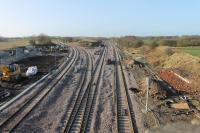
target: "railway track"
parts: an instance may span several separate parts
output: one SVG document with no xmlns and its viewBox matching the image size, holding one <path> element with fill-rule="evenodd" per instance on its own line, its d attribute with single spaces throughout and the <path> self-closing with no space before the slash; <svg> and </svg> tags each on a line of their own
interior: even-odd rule
<svg viewBox="0 0 200 133">
<path fill-rule="evenodd" d="M 102 79 L 100 78 L 102 78 L 104 69 L 105 57 L 107 53 L 107 48 L 105 48 L 103 52 L 102 58 L 101 58 L 99 62 L 101 63 L 97 65 L 100 65 L 99 70 L 100 71 L 96 70 L 98 71 L 97 74 L 94 74 L 95 77 L 94 78 L 96 77 L 98 79 L 95 79 L 93 84 L 94 86 L 93 85 L 94 89 L 94 93 L 93 91 L 94 94 L 91 105 L 89 107 L 89 112 L 86 111 L 84 116 L 84 120 L 81 128 L 81 132 L 90 132 L 90 126 L 92 121 L 92 117 L 95 109 L 96 103 L 97 98 L 98 94 L 99 91 L 98 91 L 100 88 Z"/>
<path fill-rule="evenodd" d="M 77 96 L 75 104 L 73 108 L 71 111 L 68 121 L 66 124 L 64 129 L 63 132 L 86 132 L 89 130 L 89 126 L 91 121 L 91 117 L 94 110 L 96 100 L 98 92 L 97 90 L 99 85 L 100 77 L 101 74 L 103 69 L 104 59 L 106 50 L 104 49 L 98 61 L 97 60 L 98 64 L 96 66 L 95 70 L 92 69 L 94 69 L 91 65 L 90 67 L 92 71 L 91 75 L 90 76 L 91 79 L 87 82 L 89 83 L 83 82 L 80 86 L 80 90 L 78 96 Z M 84 80 L 85 81 L 88 79 L 87 76 L 86 76 Z M 91 58 L 90 60 L 92 60 Z"/>
<path fill-rule="evenodd" d="M 152 113 L 154 115 L 155 123 L 156 127 L 159 127 L 161 122 L 160 122 L 159 118 L 159 114 L 152 109 L 148 107 L 148 111 Z M 149 66 L 145 66 L 146 71 L 149 71 L 153 78 L 153 79 L 160 80 L 160 79 L 157 75 L 157 73 L 153 72 L 151 68 Z M 146 106 L 144 102 L 142 101 L 143 100 L 137 97 L 138 101 L 140 101 L 140 103 L 139 104 L 145 108 Z M 170 92 L 175 95 L 177 95 L 174 91 Z M 120 50 L 120 49 L 118 46 L 117 48 Z M 123 54 L 121 53 L 120 53 L 121 55 Z"/>
<path fill-rule="evenodd" d="M 59 82 L 59 81 L 63 79 L 64 75 L 66 75 L 69 71 L 74 65 L 78 58 L 79 53 L 74 47 L 73 51 L 73 55 L 71 59 L 67 62 L 64 63 L 64 65 L 62 65 L 61 69 L 57 71 L 53 74 L 53 78 L 48 82 L 47 81 L 45 85 L 41 86 L 40 91 L 39 91 L 31 96 L 29 100 L 28 100 L 20 106 L 21 107 L 17 109 L 6 117 L 2 116 L 2 111 L 0 115 L 1 116 L 0 126 L 0 132 L 10 132 L 14 131 L 19 124 L 23 121 L 34 108 L 36 108 L 39 103 L 47 96 L 49 92 L 53 90 L 53 89 Z"/>
<path fill-rule="evenodd" d="M 86 68 L 81 76 L 80 81 L 76 89 L 77 90 L 78 90 L 73 97 L 72 101 L 70 101 L 70 105 L 69 105 L 67 110 L 65 114 L 64 114 L 62 119 L 61 120 L 62 126 L 60 131 L 58 132 L 65 132 L 67 123 L 69 126 L 71 123 L 72 115 L 73 117 L 74 113 L 76 113 L 78 106 L 79 104 L 80 106 L 81 99 L 83 96 L 83 94 L 85 90 L 86 89 L 81 86 L 86 86 L 86 85 L 91 78 L 91 76 L 93 69 L 93 61 L 91 55 L 85 51 L 84 50 L 86 57 Z"/>
<path fill-rule="evenodd" d="M 71 53 L 70 51 L 69 57 L 65 57 L 64 59 L 68 61 L 66 62 L 65 63 L 63 59 L 63 63 L 57 68 L 58 69 L 50 72 L 39 80 L 31 85 L 26 89 L 23 91 L 18 95 L 0 107 L 0 121 L 2 121 L 1 116 L 1 115 L 5 113 L 3 112 L 6 110 L 12 110 L 9 108 L 11 105 L 12 109 L 14 105 L 16 110 L 17 109 L 19 108 L 34 95 L 39 91 L 41 91 L 40 88 L 42 88 L 51 82 L 61 70 L 63 70 L 69 62 L 68 58 L 72 58 L 74 56 L 74 52 L 72 51 L 74 51 L 71 47 L 70 49 Z M 14 110 L 13 109 L 11 113 L 13 113 L 16 111 Z"/>
<path fill-rule="evenodd" d="M 128 132 L 133 133 L 133 132 L 137 133 L 138 131 L 135 121 L 135 118 L 133 108 L 131 104 L 131 100 L 129 94 L 128 95 L 128 90 L 124 75 L 123 68 L 122 70 L 121 58 L 114 46 L 113 46 L 115 57 L 115 78 L 116 76 L 115 83 L 116 93 L 117 111 L 117 122 L 118 132 L 121 133 L 123 132 L 130 133 Z"/>
</svg>

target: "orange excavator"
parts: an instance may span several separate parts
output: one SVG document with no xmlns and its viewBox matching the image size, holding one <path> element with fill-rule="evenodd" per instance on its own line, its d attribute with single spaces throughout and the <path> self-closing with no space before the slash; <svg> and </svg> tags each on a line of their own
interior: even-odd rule
<svg viewBox="0 0 200 133">
<path fill-rule="evenodd" d="M 9 65 L 0 65 L 0 82 L 5 82 L 3 81 L 7 82 L 10 82 L 18 80 L 21 76 L 21 70 L 19 65 L 17 64 L 13 64 Z"/>
</svg>

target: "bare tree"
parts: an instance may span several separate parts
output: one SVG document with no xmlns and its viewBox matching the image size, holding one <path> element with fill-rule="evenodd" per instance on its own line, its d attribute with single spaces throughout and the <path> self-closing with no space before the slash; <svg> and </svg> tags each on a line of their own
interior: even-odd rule
<svg viewBox="0 0 200 133">
<path fill-rule="evenodd" d="M 51 38 L 49 36 L 42 34 L 41 33 L 38 37 L 38 44 L 52 44 Z"/>
</svg>

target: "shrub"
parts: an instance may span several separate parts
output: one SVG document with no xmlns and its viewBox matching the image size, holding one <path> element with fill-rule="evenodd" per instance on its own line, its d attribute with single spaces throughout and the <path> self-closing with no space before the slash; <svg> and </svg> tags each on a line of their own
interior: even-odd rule
<svg viewBox="0 0 200 133">
<path fill-rule="evenodd" d="M 159 46 L 157 42 L 155 41 L 154 41 L 149 44 L 149 45 L 151 49 L 153 49 Z"/>
<path fill-rule="evenodd" d="M 51 38 L 43 34 L 42 34 L 38 36 L 38 44 L 52 44 Z"/>
<path fill-rule="evenodd" d="M 140 47 L 145 43 L 141 40 L 136 40 L 133 45 L 134 48 L 136 48 Z"/>
</svg>

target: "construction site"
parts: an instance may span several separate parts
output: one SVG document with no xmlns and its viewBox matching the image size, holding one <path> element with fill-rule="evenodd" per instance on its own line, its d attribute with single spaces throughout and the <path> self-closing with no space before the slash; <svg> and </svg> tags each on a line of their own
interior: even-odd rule
<svg viewBox="0 0 200 133">
<path fill-rule="evenodd" d="M 68 55 L 68 51 L 67 46 L 60 45 L 50 46 L 52 45 L 46 46 L 30 46 L 32 45 L 25 47 L 21 47 L 5 50 L 0 52 L 1 66 L 0 65 L 1 81 L 1 89 L 0 87 L 1 93 L 1 102 L 3 103 L 9 100 L 17 95 L 29 86 L 50 72 L 54 69 L 56 69 L 63 60 L 63 56 L 64 57 Z"/>
<path fill-rule="evenodd" d="M 106 133 L 115 132 L 166 132 L 175 130 L 179 131 L 177 127 L 181 129 L 187 126 L 187 130 L 195 129 L 195 131 L 199 131 L 200 107 L 199 99 L 200 101 L 199 89 L 194 86 L 198 84 L 191 84 L 192 80 L 187 78 L 189 74 L 180 69 L 162 68 L 150 66 L 151 59 L 141 56 L 137 49 L 129 50 L 123 47 L 114 39 L 93 39 L 93 41 L 89 40 L 72 43 L 65 43 L 57 40 L 55 44 L 41 45 L 31 45 L 4 50 L 1 51 L 1 63 L 0 70 L 1 88 L 0 127 L 0 132 L 97 132 L 102 132 Z M 149 53 L 147 57 L 151 57 Z M 172 127 L 169 131 L 168 127 Z"/>
<path fill-rule="evenodd" d="M 52 0 L 2 0 L 0 6 L 0 120 L 0 133 L 200 133 L 200 29 L 199 25 L 200 21 L 200 1 L 196 0 L 178 0 L 180 1 L 170 0 L 165 1 L 157 0 L 127 0 L 123 1 L 109 0 L 86 0 L 82 1 Z"/>
</svg>

